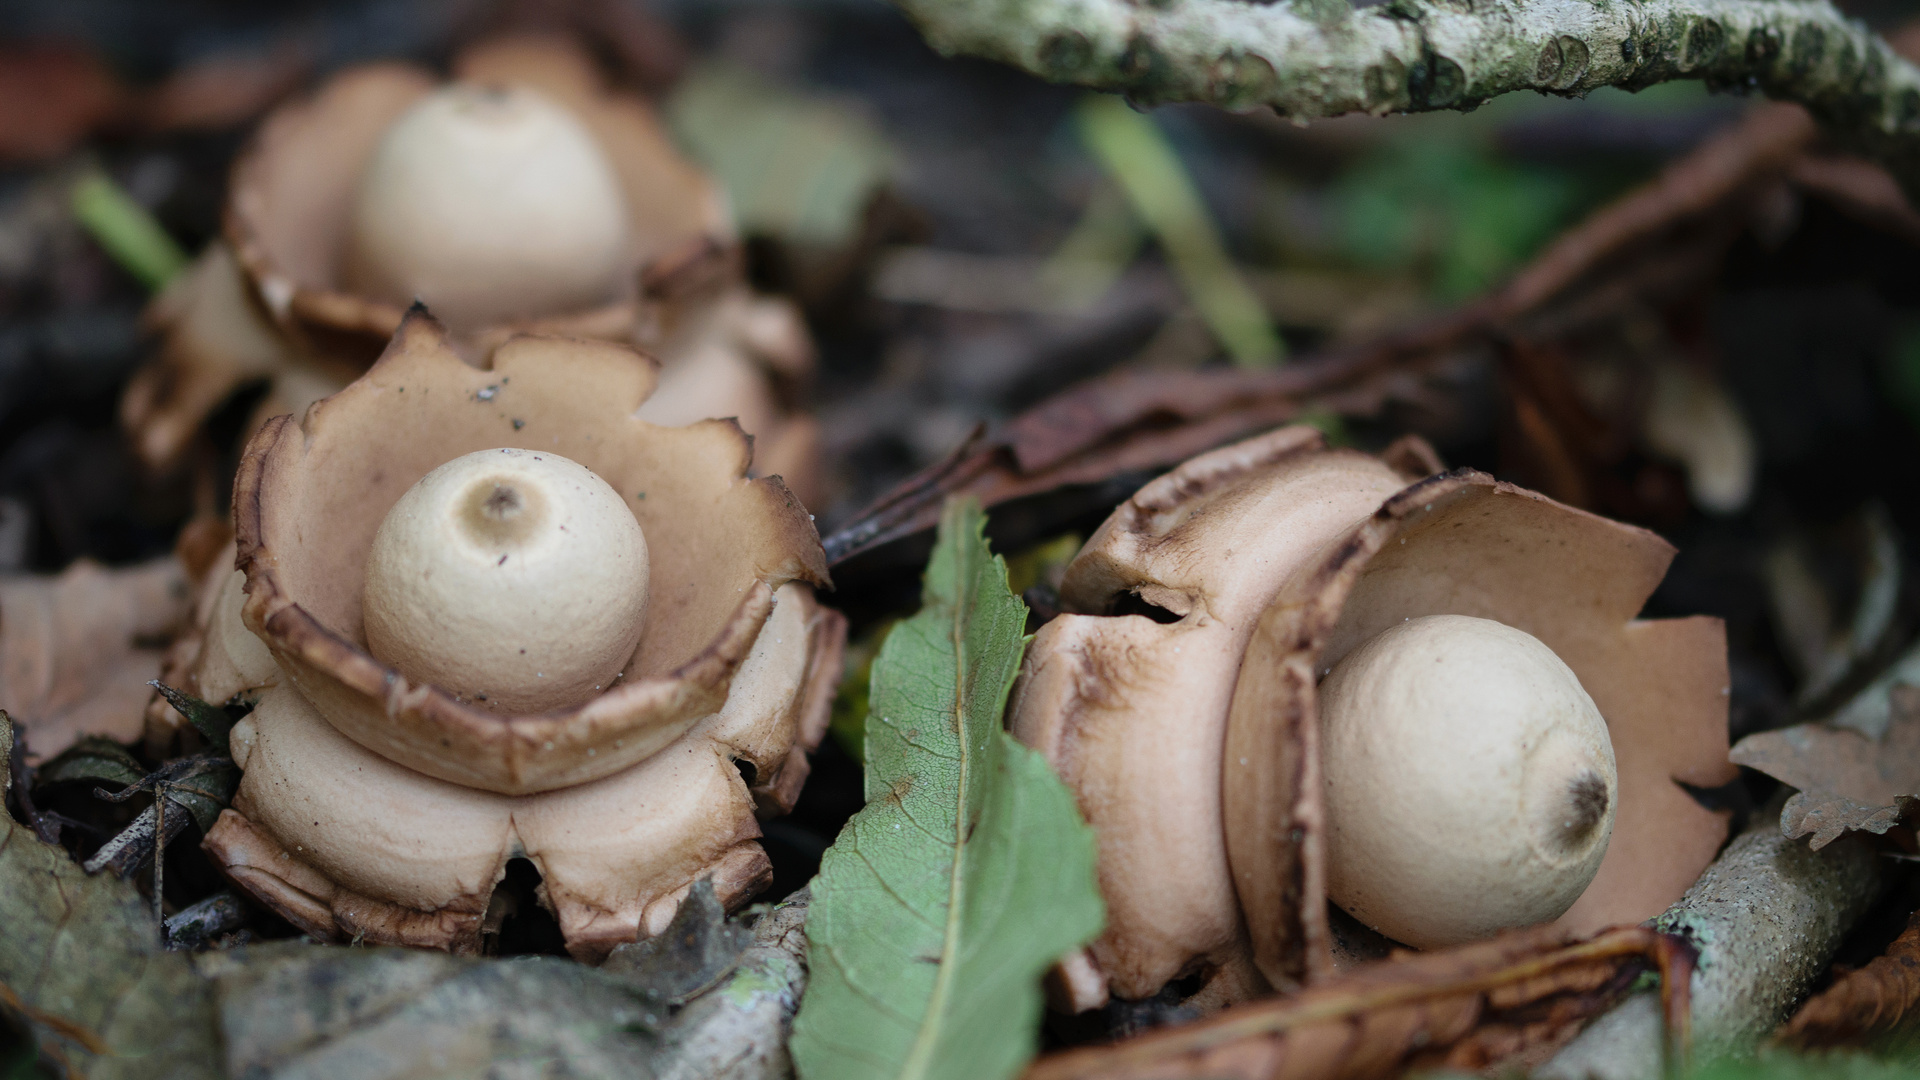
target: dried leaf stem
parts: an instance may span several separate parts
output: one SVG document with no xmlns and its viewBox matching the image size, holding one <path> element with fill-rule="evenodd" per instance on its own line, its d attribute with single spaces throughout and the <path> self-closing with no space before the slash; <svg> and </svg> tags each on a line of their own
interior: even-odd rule
<svg viewBox="0 0 1920 1080">
<path fill-rule="evenodd" d="M 1231 1009 L 1210 1020 L 1157 1032 L 1110 1047 L 1089 1048 L 1045 1058 L 1026 1073 L 1026 1080 L 1070 1080 L 1074 1078 L 1166 1074 L 1174 1061 L 1195 1061 L 1215 1051 L 1257 1040 L 1279 1040 L 1318 1025 L 1356 1024 L 1389 1011 L 1473 1001 L 1493 991 L 1530 985 L 1551 992 L 1555 975 L 1602 961 L 1644 957 L 1661 971 L 1663 1004 L 1676 1045 L 1688 1038 L 1689 988 L 1694 953 L 1683 941 L 1644 927 L 1613 928 L 1585 942 L 1542 950 L 1548 939 L 1539 932 L 1508 936 L 1492 942 L 1371 965 L 1301 993 Z M 1451 1040 L 1441 1037 L 1423 1039 L 1416 1036 L 1394 1052 L 1397 1057 Z M 1354 1050 L 1371 1058 L 1383 1050 L 1368 1046 Z M 1265 1074 L 1227 1069 L 1231 1076 Z"/>
<path fill-rule="evenodd" d="M 1195 454 L 1296 418 L 1311 406 L 1364 415 L 1417 382 L 1427 367 L 1507 337 L 1550 342 L 1617 319 L 1623 310 L 1657 307 L 1691 294 L 1715 273 L 1727 249 L 1748 225 L 1751 194 L 1787 179 L 1903 235 L 1920 236 L 1920 218 L 1892 191 L 1892 202 L 1862 200 L 1854 189 L 1809 186 L 1802 175 L 1819 132 L 1805 110 L 1787 104 L 1761 107 L 1564 234 L 1499 290 L 1422 324 L 1301 357 L 1274 371 L 1122 371 L 1081 383 L 1037 404 L 989 436 L 983 426 L 951 454 L 897 485 L 822 541 L 843 588 L 862 573 L 861 562 L 917 572 L 927 547 L 901 542 L 930 531 L 948 494 L 971 493 L 990 509 L 1011 508 L 995 516 L 996 541 L 1018 546 L 1040 539 L 1096 505 L 1109 507 L 1138 486 L 1140 474 L 1157 473 Z"/>
</svg>

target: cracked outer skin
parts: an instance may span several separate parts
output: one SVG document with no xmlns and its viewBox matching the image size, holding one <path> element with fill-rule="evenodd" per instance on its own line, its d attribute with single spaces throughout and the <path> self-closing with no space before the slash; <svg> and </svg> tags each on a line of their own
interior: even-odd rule
<svg viewBox="0 0 1920 1080">
<path fill-rule="evenodd" d="M 1217 968 L 1230 983 L 1246 983 L 1244 936 L 1222 833 L 1221 762 L 1228 712 L 1242 654 L 1262 612 L 1291 569 L 1372 512 L 1408 479 L 1377 457 L 1330 449 L 1312 428 L 1291 427 L 1196 458 L 1141 490 L 1098 531 L 1069 568 L 1061 599 L 1069 610 L 1037 634 L 1012 697 L 1012 730 L 1022 741 L 1041 750 L 1077 795 L 1081 811 L 1100 835 L 1100 882 L 1108 905 L 1108 927 L 1088 950 L 1112 995 L 1144 998 L 1199 963 Z M 1163 624 L 1143 615 L 1104 615 L 1128 592 L 1179 617 Z"/>
</svg>

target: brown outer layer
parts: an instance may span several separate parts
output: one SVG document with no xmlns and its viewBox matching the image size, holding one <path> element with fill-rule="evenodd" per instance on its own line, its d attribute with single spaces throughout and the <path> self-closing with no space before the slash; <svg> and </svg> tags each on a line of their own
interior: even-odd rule
<svg viewBox="0 0 1920 1080">
<path fill-rule="evenodd" d="M 379 62 L 343 71 L 310 97 L 277 109 L 234 161 L 223 233 L 268 309 L 284 329 L 318 353 L 367 360 L 378 354 L 406 313 L 398 305 L 348 292 L 338 284 L 335 264 L 354 185 L 381 134 L 407 107 L 436 87 L 434 75 L 415 65 Z M 642 288 L 653 267 L 692 267 L 696 276 L 712 263 L 703 253 L 719 252 L 725 262 L 737 244 L 723 201 L 705 178 L 679 156 L 643 100 L 606 92 L 589 57 L 560 39 L 512 39 L 472 50 L 457 62 L 462 73 L 487 81 L 526 85 L 564 103 L 600 138 L 626 190 L 638 232 L 631 273 L 604 305 L 500 326 L 462 328 L 479 340 L 496 342 L 517 331 L 628 340 L 653 309 L 672 304 L 658 287 Z M 658 196 L 662 182 L 679 185 L 687 206 L 671 199 L 684 218 L 668 221 Z M 303 266 L 289 265 L 276 251 L 303 243 L 294 232 L 311 232 Z M 287 189 L 303 189 L 294 207 L 283 205 Z M 289 160 L 303 165 L 276 175 Z"/>
<path fill-rule="evenodd" d="M 442 949 L 464 956 L 480 952 L 482 925 L 491 891 L 462 897 L 435 911 L 422 910 L 372 898 L 342 887 L 280 845 L 241 812 L 225 809 L 202 844 L 238 888 L 318 942 Z M 730 911 L 737 910 L 772 882 L 771 863 L 758 843 L 750 839 L 738 843 L 701 875 L 712 880 L 717 898 Z M 596 933 L 566 938 L 569 952 L 583 962 L 599 963 L 618 944 L 647 936 L 627 921 L 595 928 Z M 667 920 L 685 894 L 684 888 L 663 899 Z"/>
<path fill-rule="evenodd" d="M 1726 659 L 1723 627 L 1717 619 L 1635 620 L 1674 555 L 1671 545 L 1644 529 L 1597 517 L 1469 469 L 1422 480 L 1398 494 L 1297 574 L 1263 616 L 1245 655 L 1228 729 L 1223 796 L 1227 842 L 1241 907 L 1262 973 L 1281 986 L 1322 976 L 1333 970 L 1327 930 L 1316 694 L 1318 677 L 1360 642 L 1407 618 L 1448 612 L 1495 619 L 1540 637 L 1577 673 L 1611 727 L 1619 770 L 1619 804 L 1612 840 L 1599 874 L 1559 924 L 1573 934 L 1651 918 L 1683 893 L 1725 839 L 1726 817 L 1700 807 L 1674 780 L 1707 787 L 1731 781 L 1735 771 L 1726 759 Z"/>
<path fill-rule="evenodd" d="M 295 696 L 262 702 L 261 712 L 274 714 L 263 730 L 244 722 L 236 752 L 249 768 L 236 797 L 203 844 L 236 885 L 316 939 L 477 951 L 487 900 L 515 849 L 536 862 L 571 953 L 595 962 L 616 944 L 660 932 L 695 879 L 709 877 L 727 908 L 738 908 L 770 882 L 772 873 L 753 819 L 789 810 L 806 775 L 807 755 L 824 736 L 842 666 L 846 621 L 795 583 L 783 591 L 787 624 L 804 628 L 801 671 L 788 675 L 778 660 L 779 644 L 763 643 L 776 657 L 763 688 L 796 687 L 791 697 L 748 697 L 743 715 L 716 714 L 656 757 L 602 783 L 519 797 L 457 792 L 369 756 L 336 734 Z M 427 795 L 415 804 L 438 811 L 398 816 L 379 808 L 417 786 Z M 319 801 L 342 801 L 347 816 L 373 814 L 379 822 L 320 821 Z M 734 762 L 752 763 L 765 782 L 749 790 Z M 289 744 L 279 725 L 306 724 Z"/>
<path fill-rule="evenodd" d="M 423 314 L 407 320 L 378 364 L 360 382 L 310 409 L 304 418 L 278 417 L 250 441 L 235 483 L 236 562 L 248 577 L 245 622 L 270 648 L 295 685 L 345 734 L 377 753 L 428 775 L 489 791 L 518 794 L 567 786 L 609 775 L 652 754 L 724 702 L 729 681 L 771 611 L 773 590 L 789 579 L 827 584 L 824 558 L 812 521 L 776 478 L 745 481 L 751 444 L 735 425 L 718 421 L 687 428 L 656 428 L 630 418 L 632 408 L 596 369 L 571 391 L 608 410 L 606 435 L 686 443 L 688 453 L 711 453 L 710 442 L 730 433 L 737 485 L 758 498 L 739 504 L 744 517 L 730 528 L 760 541 L 756 580 L 735 583 L 743 598 L 703 647 L 667 670 L 648 670 L 645 638 L 629 681 L 575 708 L 542 715 L 504 717 L 462 702 L 441 688 L 410 683 L 342 633 L 323 625 L 285 582 L 279 555 L 267 543 L 277 505 L 293 497 L 304 461 L 326 438 L 315 430 L 383 392 L 382 377 L 415 372 L 416 395 L 427 405 L 420 380 L 440 380 L 444 400 L 468 400 L 495 372 L 470 369 L 451 350 L 439 325 Z M 528 384 L 568 350 L 611 350 L 615 346 L 519 339 L 498 351 L 495 360 Z M 652 379 L 628 375 L 629 391 L 644 400 Z M 516 362 L 535 349 L 554 353 L 546 366 Z M 432 460 L 447 460 L 480 447 L 461 445 L 440 451 Z M 518 426 L 491 437 L 510 444 Z M 673 599 L 658 592 L 650 612 Z M 645 366 L 644 359 L 629 352 L 629 365 Z M 358 582 L 333 584 L 358 593 Z"/>
<path fill-rule="evenodd" d="M 814 658 L 795 710 L 795 730 L 793 742 L 784 755 L 770 761 L 756 761 L 756 782 L 751 789 L 759 816 L 766 819 L 792 812 L 810 771 L 810 755 L 817 750 L 829 728 L 832 707 L 844 674 L 844 655 L 848 624 L 846 617 L 833 609 L 821 608 L 816 616 L 810 645 Z"/>
<path fill-rule="evenodd" d="M 1041 629 L 1027 655 L 1010 714 L 1015 735 L 1047 754 L 1101 838 L 1101 881 L 1110 920 L 1100 939 L 1062 968 L 1064 998 L 1085 1009 L 1106 997 L 1146 998 L 1175 976 L 1212 967 L 1218 975 L 1207 991 L 1230 998 L 1262 983 L 1295 987 L 1331 969 L 1322 867 L 1316 681 L 1352 647 L 1405 618 L 1448 611 L 1496 619 L 1540 637 L 1579 674 L 1613 732 L 1621 782 L 1614 839 L 1597 878 L 1560 923 L 1577 932 L 1652 916 L 1683 891 L 1725 837 L 1725 817 L 1702 809 L 1674 780 L 1705 787 L 1727 782 L 1724 630 L 1717 619 L 1636 620 L 1674 551 L 1655 534 L 1582 512 L 1468 470 L 1366 494 L 1372 475 L 1312 439 L 1282 430 L 1194 459 L 1118 508 L 1066 572 L 1062 615 Z M 1383 452 L 1384 465 L 1408 480 L 1438 465 L 1429 450 L 1411 443 Z M 1161 610 L 1154 618 L 1115 615 L 1130 594 Z"/>
<path fill-rule="evenodd" d="M 1100 972 L 1120 998 L 1148 998 L 1170 979 L 1206 967 L 1237 996 L 1258 985 L 1240 922 L 1221 826 L 1221 751 L 1239 659 L 1264 608 L 1292 569 L 1368 514 L 1410 478 L 1380 460 L 1349 450 L 1328 450 L 1317 430 L 1294 426 L 1194 458 L 1140 491 L 1111 516 L 1067 569 L 1062 604 L 1073 610 L 1042 627 L 1027 654 L 1009 709 L 1015 737 L 1040 750 L 1070 786 L 1100 841 L 1099 876 L 1108 907 L 1108 925 L 1076 970 Z M 1163 610 L 1159 618 L 1109 614 L 1130 595 Z M 1072 985 L 1074 1001 L 1097 1001 L 1098 987 Z"/>
</svg>

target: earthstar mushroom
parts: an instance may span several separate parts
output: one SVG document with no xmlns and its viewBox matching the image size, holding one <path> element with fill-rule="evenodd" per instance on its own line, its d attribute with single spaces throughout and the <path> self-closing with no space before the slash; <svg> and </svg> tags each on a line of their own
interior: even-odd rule
<svg viewBox="0 0 1920 1080">
<path fill-rule="evenodd" d="M 791 808 L 826 725 L 846 624 L 812 594 L 828 577 L 812 521 L 777 478 L 748 480 L 749 442 L 730 420 L 663 428 L 634 415 L 655 385 L 655 365 L 620 345 L 535 337 L 510 339 L 479 369 L 460 359 L 440 324 L 416 312 L 367 374 L 304 414 L 274 419 L 252 440 L 236 486 L 237 573 L 209 584 L 201 648 L 183 688 L 204 697 L 259 699 L 231 737 L 241 786 L 204 845 L 237 884 L 314 937 L 476 950 L 487 902 L 512 857 L 532 860 L 572 953 L 588 960 L 665 924 L 695 878 L 709 877 L 723 902 L 737 907 L 770 879 L 756 817 Z M 505 657 L 487 650 L 502 635 L 515 643 Z"/>
<path fill-rule="evenodd" d="M 1379 685 L 1343 686 L 1371 665 L 1364 648 L 1395 628 L 1437 616 L 1490 621 L 1536 640 L 1575 677 L 1608 729 L 1617 779 L 1608 782 L 1600 749 L 1577 735 L 1588 722 L 1570 716 L 1542 797 L 1576 805 L 1587 766 L 1608 785 L 1614 829 L 1602 845 L 1599 823 L 1575 845 L 1574 872 L 1551 870 L 1534 906 L 1508 911 L 1508 918 L 1551 917 L 1598 849 L 1598 870 L 1557 921 L 1576 932 L 1651 917 L 1682 893 L 1725 838 L 1726 818 L 1697 804 L 1679 782 L 1708 788 L 1727 782 L 1725 632 L 1717 619 L 1636 619 L 1674 550 L 1652 533 L 1587 514 L 1467 469 L 1445 474 L 1423 443 L 1402 441 L 1378 457 L 1327 446 L 1314 430 L 1294 426 L 1202 455 L 1145 487 L 1107 519 L 1065 571 L 1061 616 L 1041 628 L 1028 652 L 1010 709 L 1014 734 L 1048 755 L 1098 834 L 1109 926 L 1091 946 L 1061 963 L 1061 1004 L 1083 1010 L 1113 997 L 1149 998 L 1174 978 L 1197 976 L 1202 1007 L 1303 984 L 1334 968 L 1327 909 L 1329 845 L 1356 838 L 1333 830 L 1325 776 L 1355 763 L 1327 766 L 1322 721 L 1337 721 L 1333 744 L 1354 733 L 1356 705 L 1368 728 L 1409 722 Z M 1396 798 L 1342 822 L 1365 837 L 1434 809 Z M 1428 940 L 1454 939 L 1471 928 L 1456 920 Z M 1550 826 L 1554 815 L 1524 810 L 1524 797 L 1512 813 Z M 1509 731 L 1524 737 L 1536 721 L 1516 716 Z M 1345 901 L 1365 906 L 1348 875 Z M 1524 769 L 1508 794 L 1528 795 Z M 1354 655 L 1344 679 L 1322 682 Z M 1394 923 L 1398 932 L 1426 936 L 1411 923 Z M 1508 746 L 1509 766 L 1526 756 Z"/>
<path fill-rule="evenodd" d="M 813 347 L 796 307 L 750 289 L 733 223 L 715 183 L 678 153 L 646 100 L 608 86 L 590 55 L 570 38 L 514 36 L 481 42 L 457 55 L 449 83 L 417 65 L 378 62 L 347 69 L 270 115 L 236 160 L 223 234 L 151 314 L 163 337 L 159 355 L 134 378 L 122 400 L 122 418 L 142 456 L 156 468 L 177 463 L 208 415 L 248 380 L 269 379 L 269 392 L 249 423 L 303 408 L 347 384 L 378 356 L 414 299 L 425 299 L 469 355 L 481 359 L 515 334 L 539 331 L 646 347 L 663 361 L 659 392 L 646 407 L 650 419 L 674 425 L 733 415 L 759 440 L 758 464 L 810 497 L 819 436 L 811 418 L 791 404 L 812 373 Z"/>
</svg>

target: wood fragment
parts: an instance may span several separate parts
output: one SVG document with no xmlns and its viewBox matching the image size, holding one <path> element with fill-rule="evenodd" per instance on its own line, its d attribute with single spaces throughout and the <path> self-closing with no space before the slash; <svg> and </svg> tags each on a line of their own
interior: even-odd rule
<svg viewBox="0 0 1920 1080">
<path fill-rule="evenodd" d="M 1777 799 L 1707 870 L 1685 896 L 1653 924 L 1693 943 L 1700 952 L 1690 983 L 1692 1048 L 1701 1061 L 1747 1054 L 1783 1020 L 1826 966 L 1843 938 L 1881 894 L 1886 882 L 1885 861 L 1860 837 L 1848 837 L 1816 853 L 1803 842 L 1784 837 L 1777 826 Z M 1657 1014 L 1642 1001 L 1631 998 L 1597 1021 L 1533 1075 L 1544 1080 L 1642 1080 L 1659 1072 L 1661 1043 Z"/>
<path fill-rule="evenodd" d="M 1012 6 L 980 0 L 898 0 L 938 51 L 986 56 L 1050 79 L 1121 93 L 1142 104 L 1199 100 L 1239 111 L 1263 105 L 1297 121 L 1346 114 L 1468 108 L 1516 89 L 1576 96 L 1608 84 L 1636 89 L 1673 78 L 1695 78 L 1809 104 L 1835 136 L 1882 156 L 1910 185 L 1919 180 L 1920 147 L 1908 104 L 1920 87 L 1920 72 L 1885 41 L 1829 4 L 1777 0 L 1647 0 L 1628 7 L 1521 0 L 1492 0 L 1470 5 L 1413 2 L 1360 7 L 1323 3 L 1245 5 L 1234 0 L 1200 0 L 1146 9 L 1125 0 L 1035 0 Z"/>
<path fill-rule="evenodd" d="M 230 890 L 222 890 L 168 917 L 163 924 L 163 938 L 173 949 L 194 949 L 243 926 L 247 920 L 248 910 L 238 895 Z"/>
<path fill-rule="evenodd" d="M 655 1080 L 789 1080 L 793 1073 L 786 1040 L 807 979 L 805 925 L 810 903 L 810 889 L 803 889 L 759 916 L 752 926 L 752 941 L 740 955 L 738 966 L 726 982 L 686 1004 L 662 1034 L 663 1050 L 653 1064 Z"/>
<path fill-rule="evenodd" d="M 1111 1046 L 1081 1049 L 1043 1058 L 1027 1071 L 1026 1080 L 1216 1077 L 1259 1080 L 1386 1076 L 1414 1062 L 1476 1067 L 1601 1011 L 1641 972 L 1651 967 L 1661 972 L 1666 1014 L 1676 1039 L 1685 1040 L 1693 950 L 1680 939 L 1641 927 L 1611 929 L 1585 941 L 1568 944 L 1552 929 L 1521 930 L 1455 949 L 1405 954 L 1348 971 L 1298 994 L 1238 1006 L 1196 1024 L 1163 1029 Z M 1461 1046 L 1457 1061 L 1444 1051 Z"/>
</svg>

